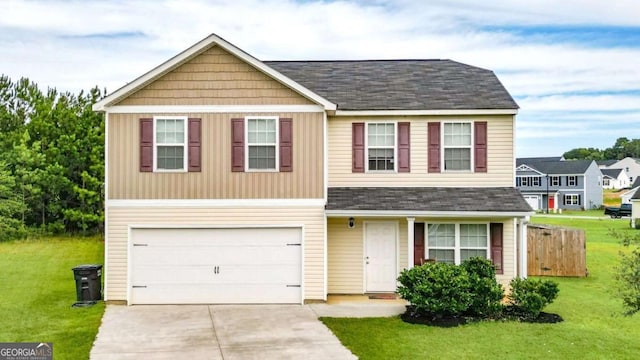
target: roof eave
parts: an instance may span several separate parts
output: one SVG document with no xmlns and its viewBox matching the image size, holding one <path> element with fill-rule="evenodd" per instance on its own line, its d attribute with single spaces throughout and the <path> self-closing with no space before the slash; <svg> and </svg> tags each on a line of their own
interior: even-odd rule
<svg viewBox="0 0 640 360">
<path fill-rule="evenodd" d="M 442 218 L 498 218 L 526 217 L 536 214 L 532 211 L 510 211 L 506 212 L 498 211 L 427 211 L 405 210 L 325 210 L 326 217 L 347 217 L 351 216 L 366 217 L 419 217 Z"/>
<path fill-rule="evenodd" d="M 425 109 L 421 110 L 335 110 L 335 116 L 426 116 L 430 115 L 435 116 L 447 116 L 470 115 L 515 115 L 518 113 L 518 109 Z"/>
<path fill-rule="evenodd" d="M 146 73 L 97 102 L 92 107 L 93 111 L 107 111 L 108 107 L 127 97 L 190 59 L 198 55 L 214 45 L 218 45 L 230 53 L 239 58 L 270 77 L 295 91 L 301 95 L 318 104 L 323 106 L 327 111 L 332 111 L 337 109 L 337 104 L 333 103 L 296 82 L 273 69 L 229 42 L 214 34 L 209 36 Z"/>
</svg>

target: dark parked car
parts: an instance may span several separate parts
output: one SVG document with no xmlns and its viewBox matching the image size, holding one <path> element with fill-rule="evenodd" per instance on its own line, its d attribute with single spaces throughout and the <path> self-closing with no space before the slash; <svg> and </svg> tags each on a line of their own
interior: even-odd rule
<svg viewBox="0 0 640 360">
<path fill-rule="evenodd" d="M 623 204 L 619 207 L 605 207 L 604 214 L 606 215 L 610 215 L 611 218 L 620 218 L 623 216 L 631 216 L 632 208 L 632 204 Z"/>
</svg>

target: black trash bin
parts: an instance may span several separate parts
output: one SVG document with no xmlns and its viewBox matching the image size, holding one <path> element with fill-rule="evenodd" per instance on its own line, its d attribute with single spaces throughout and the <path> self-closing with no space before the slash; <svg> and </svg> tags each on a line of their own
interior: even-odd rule
<svg viewBox="0 0 640 360">
<path fill-rule="evenodd" d="M 79 265 L 73 268 L 74 276 L 76 284 L 77 301 L 80 303 L 90 303 L 92 304 L 101 299 L 101 281 L 102 265 L 98 264 L 87 264 L 85 265 Z"/>
</svg>

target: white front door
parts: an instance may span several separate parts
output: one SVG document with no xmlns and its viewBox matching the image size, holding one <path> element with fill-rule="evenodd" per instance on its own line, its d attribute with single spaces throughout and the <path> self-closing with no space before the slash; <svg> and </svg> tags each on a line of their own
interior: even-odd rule
<svg viewBox="0 0 640 360">
<path fill-rule="evenodd" d="M 396 289 L 396 279 L 398 275 L 396 263 L 397 241 L 397 222 L 369 222 L 365 224 L 365 268 L 366 292 L 394 292 Z"/>
</svg>

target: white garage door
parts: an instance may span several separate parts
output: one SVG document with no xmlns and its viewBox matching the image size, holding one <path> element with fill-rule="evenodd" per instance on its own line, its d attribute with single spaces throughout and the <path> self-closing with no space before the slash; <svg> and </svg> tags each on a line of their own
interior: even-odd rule
<svg viewBox="0 0 640 360">
<path fill-rule="evenodd" d="M 537 196 L 526 196 L 525 194 L 524 198 L 527 202 L 532 208 L 534 210 L 539 210 L 539 197 Z"/>
<path fill-rule="evenodd" d="M 131 279 L 130 304 L 256 303 L 301 303 L 302 259 L 301 228 L 244 228 L 240 229 L 136 229 L 132 230 Z"/>
</svg>

